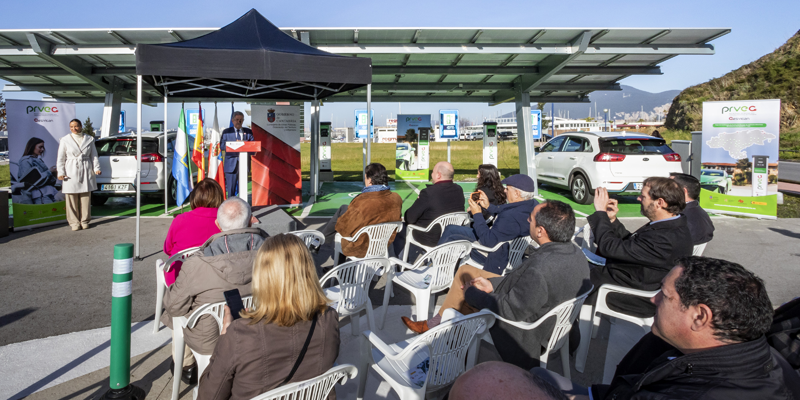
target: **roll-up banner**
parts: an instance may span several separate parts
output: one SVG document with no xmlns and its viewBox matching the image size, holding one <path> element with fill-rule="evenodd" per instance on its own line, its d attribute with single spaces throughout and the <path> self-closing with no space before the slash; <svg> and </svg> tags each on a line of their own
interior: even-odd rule
<svg viewBox="0 0 800 400">
<path fill-rule="evenodd" d="M 401 179 L 409 181 L 428 181 L 429 155 L 429 143 L 431 128 L 431 115 L 404 115 L 400 114 L 398 118 L 396 153 L 396 166 L 395 173 L 396 179 Z"/>
<path fill-rule="evenodd" d="M 301 154 L 300 149 L 301 125 L 300 106 L 290 106 L 252 105 L 251 127 L 255 141 L 260 141 L 262 150 L 251 157 L 252 178 L 252 206 L 298 204 L 302 202 L 301 191 L 302 186 L 301 175 Z"/>
<path fill-rule="evenodd" d="M 773 219 L 777 218 L 777 191 L 780 115 L 780 100 L 747 100 L 739 101 L 703 102 L 702 167 L 700 179 L 701 185 L 700 205 L 709 212 Z"/>
<path fill-rule="evenodd" d="M 14 227 L 32 227 L 52 224 L 66 221 L 65 198 L 61 191 L 61 181 L 57 180 L 56 163 L 60 139 L 69 133 L 69 123 L 76 115 L 74 103 L 19 100 L 7 100 L 7 117 L 12 198 L 12 204 Z"/>
</svg>

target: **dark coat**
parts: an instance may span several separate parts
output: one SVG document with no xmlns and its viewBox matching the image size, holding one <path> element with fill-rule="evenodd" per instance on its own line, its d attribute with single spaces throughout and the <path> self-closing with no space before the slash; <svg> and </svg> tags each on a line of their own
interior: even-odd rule
<svg viewBox="0 0 800 400">
<path fill-rule="evenodd" d="M 534 200 L 528 200 L 499 206 L 491 205 L 487 210 L 492 215 L 497 215 L 491 228 L 489 228 L 482 214 L 474 215 L 473 229 L 480 245 L 492 247 L 501 242 L 513 240 L 530 234 L 530 225 L 527 220 L 538 202 Z M 508 262 L 509 246 L 507 242 L 497 250 L 489 254 L 483 270 L 501 275 Z"/>
<path fill-rule="evenodd" d="M 229 127 L 222 131 L 220 143 L 220 149 L 225 151 L 224 163 L 224 173 L 234 173 L 238 164 L 239 152 L 227 152 L 225 150 L 227 141 L 238 141 L 233 127 Z M 251 129 L 243 127 L 241 128 L 243 141 L 253 141 L 254 139 Z"/>
<path fill-rule="evenodd" d="M 349 205 L 346 212 L 339 217 L 335 226 L 335 231 L 345 237 L 352 237 L 357 231 L 365 226 L 389 222 L 397 222 L 401 221 L 402 200 L 399 195 L 388 190 L 368 192 L 357 195 Z M 369 247 L 369 242 L 366 235 L 362 235 L 356 242 L 342 241 L 342 251 L 345 256 L 352 257 L 364 257 Z M 393 243 L 396 233 L 393 233 L 389 243 Z"/>
<path fill-rule="evenodd" d="M 270 323 L 257 322 L 251 325 L 251 319 L 241 318 L 234 321 L 228 328 L 226 334 L 221 336 L 219 342 L 201 379 L 198 394 L 199 400 L 247 400 L 278 387 L 288 376 L 300 353 L 310 330 L 312 321 L 301 322 L 289 327 L 283 327 Z M 289 383 L 304 381 L 321 375 L 333 366 L 339 352 L 340 345 L 338 315 L 334 309 L 328 309 L 318 320 L 307 351 L 297 370 Z M 328 399 L 335 399 L 335 392 L 332 391 Z"/>
<path fill-rule="evenodd" d="M 434 220 L 443 215 L 456 212 L 464 212 L 464 192 L 460 185 L 451 182 L 442 182 L 430 185 L 421 191 L 418 198 L 410 208 L 405 212 L 405 223 L 425 228 Z M 436 246 L 442 232 L 439 227 L 435 227 L 429 232 L 413 232 L 414 239 L 424 245 L 429 246 Z"/>
<path fill-rule="evenodd" d="M 489 279 L 495 289 L 488 294 L 470 286 L 465 293 L 465 302 L 476 309 L 487 308 L 506 319 L 514 321 L 534 322 L 555 307 L 588 291 L 591 286 L 589 279 L 589 267 L 583 252 L 571 242 L 558 243 L 552 242 L 540 246 L 531 257 L 504 277 L 493 278 Z M 538 360 L 551 335 L 555 322 L 555 317 L 533 330 L 525 331 L 499 321 L 491 328 L 491 334 L 496 347 L 504 361 L 514 364 L 526 370 L 539 365 Z"/>
<path fill-rule="evenodd" d="M 644 370 L 637 372 L 624 363 L 639 363 L 627 355 L 620 365 L 610 385 L 592 385 L 592 398 L 597 399 L 645 399 L 649 400 L 672 399 L 734 399 L 785 400 L 794 399 L 788 385 L 787 379 L 799 379 L 793 370 L 785 371 L 788 366 L 767 344 L 766 339 L 763 337 L 749 342 L 726 345 L 686 355 L 674 348 L 654 357 Z M 630 351 L 640 353 L 648 351 L 643 342 L 653 343 L 654 335 L 647 335 Z"/>
<path fill-rule="evenodd" d="M 606 258 L 606 265 L 592 269 L 592 280 L 596 291 L 604 282 L 631 288 L 652 291 L 660 288 L 661 281 L 674 266 L 677 259 L 692 255 L 693 246 L 684 215 L 672 220 L 646 224 L 633 233 L 628 232 L 618 219 L 612 224 L 606 212 L 596 212 L 587 218 L 593 232 L 597 246 L 597 254 Z M 609 296 L 608 302 L 621 311 L 640 316 L 654 315 L 654 306 L 646 299 L 641 298 Z"/>
<path fill-rule="evenodd" d="M 714 226 L 707 212 L 700 207 L 698 201 L 686 202 L 686 206 L 682 213 L 687 219 L 687 223 L 691 236 L 693 245 L 697 245 L 709 242 L 713 239 Z"/>
</svg>

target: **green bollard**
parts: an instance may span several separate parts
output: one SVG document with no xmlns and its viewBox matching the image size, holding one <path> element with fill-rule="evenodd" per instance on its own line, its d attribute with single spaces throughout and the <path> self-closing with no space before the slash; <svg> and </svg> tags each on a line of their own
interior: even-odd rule
<svg viewBox="0 0 800 400">
<path fill-rule="evenodd" d="M 132 288 L 133 244 L 128 243 L 114 245 L 114 254 L 112 288 L 112 306 L 110 352 L 110 388 L 104 395 L 103 399 L 128 399 L 139 400 L 144 399 L 146 395 L 143 390 L 130 384 L 130 363 Z"/>
</svg>

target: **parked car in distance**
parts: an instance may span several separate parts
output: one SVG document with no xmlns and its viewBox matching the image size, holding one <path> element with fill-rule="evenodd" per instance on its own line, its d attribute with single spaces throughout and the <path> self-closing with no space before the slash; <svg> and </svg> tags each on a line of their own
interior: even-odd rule
<svg viewBox="0 0 800 400">
<path fill-rule="evenodd" d="M 726 171 L 710 169 L 702 169 L 700 183 L 702 188 L 714 192 L 725 194 L 731 191 L 732 187 L 732 178 Z"/>
<path fill-rule="evenodd" d="M 574 201 L 580 204 L 592 204 L 595 188 L 604 187 L 611 193 L 623 195 L 638 195 L 646 178 L 654 176 L 668 177 L 671 172 L 682 172 L 680 156 L 669 147 L 664 140 L 641 134 L 630 134 L 622 132 L 567 132 L 555 137 L 537 150 L 535 160 L 538 182 L 569 189 Z"/>
<path fill-rule="evenodd" d="M 97 150 L 102 173 L 97 179 L 98 190 L 92 193 L 92 205 L 99 206 L 105 204 L 109 197 L 132 197 L 136 195 L 137 141 L 137 134 L 127 133 L 98 139 L 95 143 Z M 167 148 L 165 152 L 162 132 L 142 132 L 141 190 L 143 194 L 163 196 L 164 190 L 168 188 L 168 199 L 170 204 L 175 204 L 177 195 L 175 181 L 171 174 L 171 169 L 174 145 L 176 133 L 168 133 L 167 138 Z M 164 181 L 165 158 L 168 175 L 168 183 Z M 189 142 L 187 148 L 192 149 L 194 137 L 188 136 Z"/>
<path fill-rule="evenodd" d="M 498 140 L 502 141 L 509 140 L 516 138 L 516 135 L 511 131 L 502 131 L 498 133 Z"/>
</svg>

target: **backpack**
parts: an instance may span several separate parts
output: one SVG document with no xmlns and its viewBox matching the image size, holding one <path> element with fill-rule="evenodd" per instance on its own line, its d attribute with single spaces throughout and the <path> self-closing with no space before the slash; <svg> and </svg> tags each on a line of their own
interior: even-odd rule
<svg viewBox="0 0 800 400">
<path fill-rule="evenodd" d="M 788 302 L 776 309 L 773 319 L 773 323 L 770 329 L 766 334 L 767 342 L 784 357 L 793 369 L 800 372 L 800 297 Z"/>
</svg>

